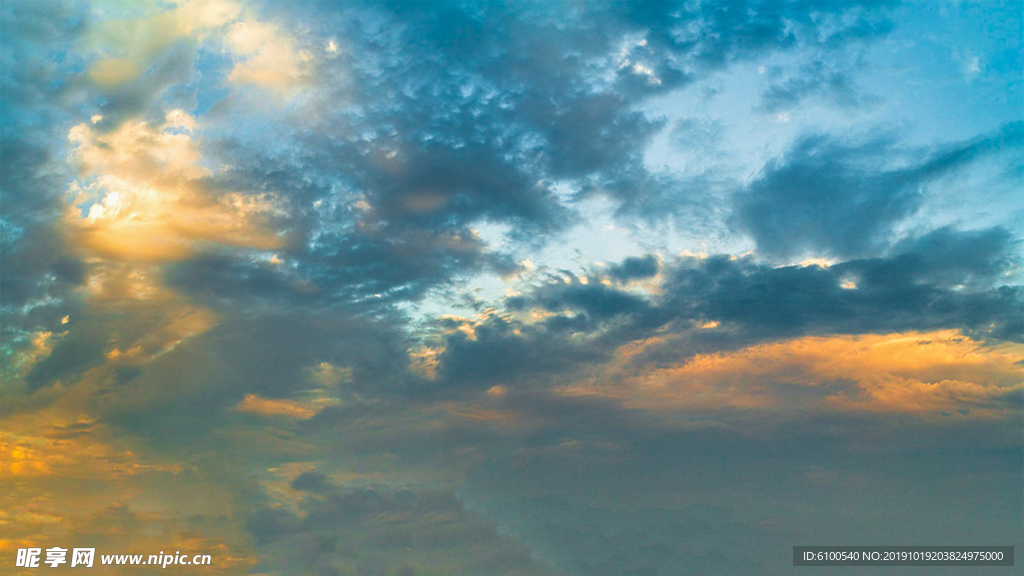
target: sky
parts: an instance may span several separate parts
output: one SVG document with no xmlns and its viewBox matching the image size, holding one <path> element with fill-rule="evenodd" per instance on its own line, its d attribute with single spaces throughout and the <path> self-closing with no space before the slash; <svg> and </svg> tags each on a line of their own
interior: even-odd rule
<svg viewBox="0 0 1024 576">
<path fill-rule="evenodd" d="M 8 1 L 0 4 L 0 561 L 6 574 L 35 574 L 13 566 L 20 547 L 95 547 L 98 554 L 210 554 L 211 566 L 132 569 L 131 573 L 348 576 L 503 575 L 628 576 L 791 574 L 794 545 L 1024 545 L 1024 198 L 1024 6 L 1021 2 L 921 1 L 450 2 Z M 96 565 L 96 575 L 128 573 Z"/>
</svg>

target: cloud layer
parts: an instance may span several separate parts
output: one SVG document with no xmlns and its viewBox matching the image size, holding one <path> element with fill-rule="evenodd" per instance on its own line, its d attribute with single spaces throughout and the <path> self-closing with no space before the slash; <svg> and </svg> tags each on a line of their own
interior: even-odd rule
<svg viewBox="0 0 1024 576">
<path fill-rule="evenodd" d="M 208 552 L 214 565 L 181 573 L 370 575 L 475 574 L 788 574 L 791 546 L 815 542 L 931 544 L 968 541 L 1010 544 L 1022 539 L 1019 420 L 1024 379 L 1021 174 L 1019 93 L 1020 6 L 904 5 L 894 2 L 691 2 L 540 4 L 287 3 L 185 0 L 173 3 L 5 3 L 0 10 L 4 30 L 0 148 L 0 562 L 12 566 L 17 548 L 97 546 L 98 553 Z"/>
</svg>

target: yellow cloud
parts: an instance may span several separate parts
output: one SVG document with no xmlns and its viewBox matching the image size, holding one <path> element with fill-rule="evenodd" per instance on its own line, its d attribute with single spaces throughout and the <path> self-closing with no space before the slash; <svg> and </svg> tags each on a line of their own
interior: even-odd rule
<svg viewBox="0 0 1024 576">
<path fill-rule="evenodd" d="M 114 57 L 98 60 L 89 68 L 88 73 L 90 79 L 102 88 L 113 89 L 137 78 L 141 73 L 140 65 L 131 59 Z"/>
<path fill-rule="evenodd" d="M 4 424 L 12 431 L 0 432 L 0 480 L 49 476 L 71 478 L 78 480 L 125 478 L 146 470 L 161 469 L 174 472 L 181 468 L 174 466 L 168 467 L 139 459 L 133 450 L 127 447 L 117 448 L 111 444 L 108 429 L 83 414 L 69 416 L 63 408 L 58 407 L 33 414 L 7 419 Z"/>
<path fill-rule="evenodd" d="M 84 168 L 84 178 L 74 183 L 71 190 L 79 204 L 93 201 L 84 219 L 74 209 L 69 213 L 69 220 L 81 246 L 104 257 L 154 261 L 182 259 L 188 256 L 204 243 L 267 249 L 281 246 L 281 239 L 263 226 L 266 215 L 282 212 L 275 198 L 267 193 L 256 196 L 213 190 L 203 179 L 212 174 L 201 162 L 203 154 L 191 134 L 195 126 L 194 118 L 179 110 L 168 113 L 164 123 L 154 126 L 142 121 L 131 121 L 110 132 L 102 132 L 83 122 L 70 130 L 69 139 L 77 145 L 74 155 Z"/>
<path fill-rule="evenodd" d="M 235 408 L 239 411 L 269 417 L 283 417 L 297 419 L 307 419 L 315 416 L 318 410 L 305 403 L 282 399 L 269 399 L 253 394 L 248 394 Z"/>
<path fill-rule="evenodd" d="M 419 375 L 430 380 L 436 380 L 436 370 L 439 364 L 441 354 L 444 352 L 444 347 L 433 348 L 428 346 L 424 346 L 417 349 L 409 351 L 410 363 L 410 370 Z"/>
<path fill-rule="evenodd" d="M 297 49 L 293 40 L 276 26 L 255 20 L 239 2 L 211 0 L 187 0 L 171 4 L 154 4 L 141 15 L 97 21 L 90 37 L 104 55 L 92 62 L 87 76 L 102 89 L 116 89 L 137 78 L 151 68 L 172 45 L 186 37 L 198 42 L 211 38 L 219 38 L 226 52 L 232 57 L 234 64 L 228 78 L 233 83 L 259 85 L 282 93 L 301 84 L 306 74 L 306 65 L 313 57 L 311 53 Z"/>
<path fill-rule="evenodd" d="M 113 89 L 135 79 L 149 68 L 172 44 L 186 37 L 202 40 L 213 31 L 237 19 L 243 8 L 238 2 L 210 0 L 186 0 L 172 5 L 152 3 L 147 14 L 143 3 L 135 3 L 134 8 L 144 8 L 144 14 L 126 18 L 99 20 L 91 27 L 90 40 L 105 53 L 111 53 L 115 56 L 102 57 L 94 61 L 88 71 L 89 78 L 102 88 Z"/>
<path fill-rule="evenodd" d="M 312 59 L 311 55 L 296 49 L 292 41 L 275 26 L 254 21 L 243 21 L 232 25 L 225 37 L 225 44 L 237 59 L 233 68 L 228 77 L 230 82 L 255 84 L 281 91 L 288 90 L 302 84 L 305 73 L 305 65 Z"/>
<path fill-rule="evenodd" d="M 29 413 L 0 417 L 0 541 L 0 550 L 7 559 L 8 553 L 22 547 L 77 546 L 96 546 L 97 553 L 154 554 L 167 550 L 212 555 L 213 564 L 198 570 L 180 568 L 182 574 L 244 574 L 256 562 L 243 527 L 218 520 L 237 512 L 237 486 L 214 479 L 209 474 L 198 476 L 192 464 L 176 461 L 173 456 L 158 456 L 141 443 L 81 413 L 72 403 L 64 402 Z M 90 572 L 102 576 L 122 573 L 122 569 L 97 565 Z M 201 532 L 191 526 L 201 517 Z"/>
<path fill-rule="evenodd" d="M 753 346 L 732 352 L 699 354 L 680 364 L 651 370 L 628 368 L 630 359 L 642 350 L 643 345 L 623 346 L 619 359 L 594 381 L 561 389 L 563 394 L 617 397 L 630 406 L 653 410 L 714 410 L 724 408 L 787 412 L 801 409 L 842 410 L 928 414 L 964 409 L 979 417 L 1005 416 L 1011 408 L 1000 400 L 1008 394 L 1024 390 L 1024 353 L 1011 346 L 989 346 L 951 330 L 924 333 L 906 333 L 854 336 L 808 337 Z"/>
</svg>

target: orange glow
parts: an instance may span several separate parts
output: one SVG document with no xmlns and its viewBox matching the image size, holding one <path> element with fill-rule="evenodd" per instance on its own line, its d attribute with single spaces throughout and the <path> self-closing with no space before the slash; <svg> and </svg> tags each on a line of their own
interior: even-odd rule
<svg viewBox="0 0 1024 576">
<path fill-rule="evenodd" d="M 196 476 L 192 467 L 164 456 L 160 457 L 135 441 L 122 439 L 107 426 L 58 404 L 27 414 L 8 416 L 0 420 L 0 513 L 0 550 L 6 558 L 17 548 L 59 546 L 96 546 L 98 554 L 155 554 L 165 550 L 212 555 L 213 565 L 194 569 L 177 568 L 182 574 L 244 574 L 255 560 L 245 547 L 245 535 L 232 527 L 206 529 L 203 534 L 188 529 L 188 518 L 202 515 L 215 518 L 233 512 L 233 489 Z M 120 574 L 123 568 L 99 566 L 98 558 L 90 573 L 107 575 Z M 28 570 L 16 574 L 31 574 L 39 570 Z"/>
<path fill-rule="evenodd" d="M 630 406 L 655 410 L 739 408 L 785 412 L 798 408 L 889 412 L 932 413 L 965 409 L 977 416 L 997 417 L 1010 409 L 999 399 L 1024 389 L 1024 356 L 1018 347 L 985 345 L 952 330 L 938 332 L 803 338 L 748 347 L 737 351 L 697 355 L 682 364 L 635 374 L 626 369 L 627 361 L 647 345 L 632 344 L 620 350 L 620 360 L 611 366 L 608 376 L 591 383 L 563 388 L 563 395 L 594 395 L 617 397 Z"/>
<path fill-rule="evenodd" d="M 282 399 L 272 399 L 264 398 L 254 394 L 248 394 L 236 407 L 238 411 L 269 417 L 282 417 L 298 419 L 307 419 L 313 417 L 319 411 L 303 403 Z"/>
<path fill-rule="evenodd" d="M 71 208 L 68 217 L 80 245 L 103 257 L 150 261 L 178 260 L 187 257 L 205 243 L 269 250 L 281 246 L 281 239 L 263 226 L 266 216 L 282 212 L 272 195 L 247 196 L 239 193 L 210 190 L 204 179 L 212 173 L 201 164 L 202 153 L 191 135 L 196 120 L 179 109 L 168 113 L 164 124 L 152 126 L 142 121 L 127 122 L 112 132 L 95 131 L 89 124 L 80 124 L 71 130 L 69 139 L 78 145 L 75 153 L 90 180 L 81 180 L 72 185 L 76 205 L 92 202 L 85 218 L 79 217 L 77 209 Z"/>
</svg>

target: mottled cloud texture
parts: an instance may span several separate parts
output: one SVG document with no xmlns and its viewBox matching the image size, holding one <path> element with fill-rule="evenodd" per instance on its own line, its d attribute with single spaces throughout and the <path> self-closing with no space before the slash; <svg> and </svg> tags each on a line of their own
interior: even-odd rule
<svg viewBox="0 0 1024 576">
<path fill-rule="evenodd" d="M 165 568 L 180 574 L 270 575 L 790 575 L 793 544 L 1024 545 L 1020 422 L 1024 387 L 1022 28 L 1021 3 L 772 1 L 475 3 L 13 0 L 0 4 L 0 89 L 0 572 L 11 572 L 19 547 L 95 547 L 99 553 L 210 553 L 211 566 Z"/>
</svg>

